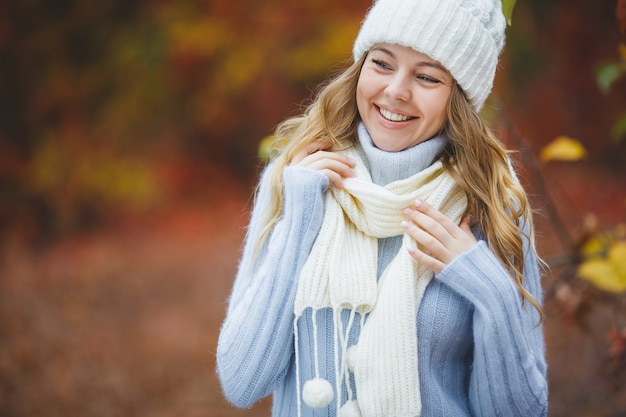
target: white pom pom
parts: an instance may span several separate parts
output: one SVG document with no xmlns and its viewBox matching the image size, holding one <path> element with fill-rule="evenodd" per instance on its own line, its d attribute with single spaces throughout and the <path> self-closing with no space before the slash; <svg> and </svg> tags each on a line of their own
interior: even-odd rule
<svg viewBox="0 0 626 417">
<path fill-rule="evenodd" d="M 352 372 L 354 373 L 355 365 L 356 365 L 357 349 L 357 345 L 353 345 L 348 348 L 346 352 L 348 369 Z"/>
<path fill-rule="evenodd" d="M 360 409 L 356 400 L 352 400 L 345 403 L 341 408 L 339 412 L 339 417 L 361 417 L 361 413 Z"/>
<path fill-rule="evenodd" d="M 317 408 L 322 408 L 328 406 L 332 401 L 334 397 L 333 389 L 331 385 L 327 380 L 320 378 L 315 378 L 305 382 L 303 389 L 303 400 L 308 407 Z"/>
</svg>

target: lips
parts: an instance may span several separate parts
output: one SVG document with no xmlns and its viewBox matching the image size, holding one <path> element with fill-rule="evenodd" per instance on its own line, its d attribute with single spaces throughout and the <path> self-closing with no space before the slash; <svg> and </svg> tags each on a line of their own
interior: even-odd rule
<svg viewBox="0 0 626 417">
<path fill-rule="evenodd" d="M 411 116 L 392 112 L 384 109 L 380 107 L 378 107 L 378 109 L 381 115 L 386 119 L 393 122 L 402 122 L 410 120 L 416 118 L 413 116 Z"/>
</svg>

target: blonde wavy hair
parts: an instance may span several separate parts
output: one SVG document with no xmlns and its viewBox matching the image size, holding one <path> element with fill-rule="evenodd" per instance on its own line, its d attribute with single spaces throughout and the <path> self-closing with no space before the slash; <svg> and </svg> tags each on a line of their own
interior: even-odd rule
<svg viewBox="0 0 626 417">
<path fill-rule="evenodd" d="M 523 286 L 524 250 L 523 246 L 524 222 L 529 226 L 528 230 L 532 231 L 532 213 L 526 194 L 514 175 L 509 163 L 508 153 L 470 104 L 461 88 L 454 82 L 447 109 L 447 119 L 443 129 L 449 142 L 442 152 L 441 159 L 444 167 L 466 193 L 468 200 L 467 214 L 484 233 L 490 247 L 512 276 L 523 300 L 530 303 L 542 317 L 541 307 L 537 301 Z M 273 162 L 275 166 L 271 174 L 271 205 L 266 213 L 266 223 L 256 248 L 261 246 L 282 214 L 283 206 L 282 172 L 300 150 L 308 144 L 317 141 L 331 143 L 330 150 L 346 149 L 358 142 L 357 129 L 360 121 L 356 101 L 357 82 L 367 54 L 362 57 L 321 87 L 315 99 L 300 116 L 289 118 L 278 125 L 274 133 Z M 531 244 L 534 236 L 526 236 Z"/>
</svg>

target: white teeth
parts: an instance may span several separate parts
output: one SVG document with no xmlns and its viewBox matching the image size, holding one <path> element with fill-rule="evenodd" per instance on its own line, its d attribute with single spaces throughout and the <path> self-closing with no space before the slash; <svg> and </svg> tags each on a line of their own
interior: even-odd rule
<svg viewBox="0 0 626 417">
<path fill-rule="evenodd" d="M 383 116 L 385 118 L 390 121 L 399 122 L 408 120 L 412 118 L 411 116 L 394 113 L 388 111 L 382 108 L 379 108 L 380 112 Z"/>
</svg>

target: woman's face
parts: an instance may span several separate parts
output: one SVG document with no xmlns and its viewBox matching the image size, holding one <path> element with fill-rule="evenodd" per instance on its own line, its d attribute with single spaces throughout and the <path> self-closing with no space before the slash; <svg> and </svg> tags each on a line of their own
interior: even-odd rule
<svg viewBox="0 0 626 417">
<path fill-rule="evenodd" d="M 391 152 L 404 150 L 431 138 L 441 130 L 446 118 L 446 110 L 453 80 L 449 72 L 436 61 L 425 55 L 410 48 L 394 44 L 383 43 L 374 45 L 366 58 L 357 83 L 356 98 L 359 113 L 374 143 L 379 149 Z"/>
</svg>

